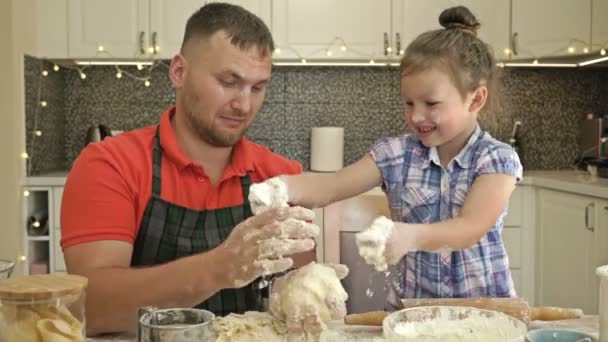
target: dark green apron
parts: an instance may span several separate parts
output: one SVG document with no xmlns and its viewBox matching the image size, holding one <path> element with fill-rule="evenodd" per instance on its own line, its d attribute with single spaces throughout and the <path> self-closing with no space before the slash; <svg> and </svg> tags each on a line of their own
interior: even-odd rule
<svg viewBox="0 0 608 342">
<path fill-rule="evenodd" d="M 244 201 L 243 205 L 217 209 L 199 211 L 179 206 L 161 199 L 161 172 L 162 148 L 159 137 L 159 130 L 157 129 L 154 142 L 152 195 L 147 204 L 134 247 L 133 257 L 131 262 L 131 266 L 145 266 L 161 264 L 175 260 L 182 257 L 211 250 L 224 241 L 229 235 L 235 226 L 252 215 L 248 197 L 251 182 L 249 174 L 240 178 Z M 254 289 L 255 282 L 245 287 L 238 289 L 223 289 L 195 307 L 208 310 L 220 316 L 252 310 L 260 311 L 262 307 L 259 290 Z M 192 272 L 206 272 L 202 269 Z"/>
</svg>

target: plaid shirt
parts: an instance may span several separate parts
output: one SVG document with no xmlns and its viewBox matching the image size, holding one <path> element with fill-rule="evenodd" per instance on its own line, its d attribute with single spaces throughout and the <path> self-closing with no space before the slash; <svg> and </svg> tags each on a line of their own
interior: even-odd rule
<svg viewBox="0 0 608 342">
<path fill-rule="evenodd" d="M 383 188 L 387 195 L 393 221 L 413 223 L 434 223 L 458 216 L 464 204 L 467 194 L 478 175 L 496 173 L 513 175 L 519 181 L 522 176 L 522 166 L 516 153 L 510 146 L 495 139 L 477 127 L 465 146 L 446 168 L 441 166 L 436 148 L 425 147 L 415 135 L 405 135 L 395 138 L 382 138 L 372 147 L 371 154 L 381 171 L 383 179 Z M 487 234 L 471 248 L 449 252 L 413 252 L 406 255 L 396 269 L 389 295 L 389 303 L 398 298 L 443 297 L 512 297 L 516 296 L 509 268 L 508 258 L 501 236 L 503 221 L 507 211 L 506 206 L 495 224 Z"/>
</svg>

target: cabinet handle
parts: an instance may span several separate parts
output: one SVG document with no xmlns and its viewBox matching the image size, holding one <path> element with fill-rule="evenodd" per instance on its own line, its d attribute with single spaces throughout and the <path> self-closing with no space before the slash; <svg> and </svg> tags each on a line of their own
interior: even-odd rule
<svg viewBox="0 0 608 342">
<path fill-rule="evenodd" d="M 397 32 L 395 35 L 396 39 L 396 50 L 395 52 L 397 56 L 400 56 L 401 54 L 401 42 L 400 33 Z"/>
<path fill-rule="evenodd" d="M 518 54 L 518 33 L 516 32 L 514 32 L 512 36 L 511 45 L 512 43 L 512 51 L 513 55 L 517 56 Z"/>
<path fill-rule="evenodd" d="M 145 33 L 144 31 L 140 31 L 139 40 L 139 44 L 140 54 L 143 55 L 145 54 L 144 43 Z"/>
<path fill-rule="evenodd" d="M 384 32 L 384 54 L 385 56 L 388 55 L 389 51 L 389 36 L 387 32 Z"/>
<path fill-rule="evenodd" d="M 589 203 L 585 208 L 585 228 L 590 231 L 593 232 L 594 230 L 594 226 L 589 226 L 589 210 L 590 208 L 594 208 L 594 203 Z"/>
<path fill-rule="evenodd" d="M 151 38 L 151 43 L 153 51 L 153 54 L 157 54 L 158 53 L 157 42 L 157 33 L 156 31 L 152 33 Z"/>
</svg>

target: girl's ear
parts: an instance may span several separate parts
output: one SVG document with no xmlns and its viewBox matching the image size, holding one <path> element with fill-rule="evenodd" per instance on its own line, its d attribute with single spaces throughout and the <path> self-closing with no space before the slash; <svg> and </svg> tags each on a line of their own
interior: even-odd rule
<svg viewBox="0 0 608 342">
<path fill-rule="evenodd" d="M 472 98 L 471 102 L 469 106 L 469 112 L 473 113 L 477 113 L 478 112 L 482 109 L 486 102 L 488 95 L 488 90 L 486 86 L 485 85 L 481 85 L 476 88 L 472 94 Z"/>
</svg>

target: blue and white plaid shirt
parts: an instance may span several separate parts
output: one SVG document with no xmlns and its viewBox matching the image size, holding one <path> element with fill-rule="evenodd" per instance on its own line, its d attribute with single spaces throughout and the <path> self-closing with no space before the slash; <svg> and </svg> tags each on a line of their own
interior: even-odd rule
<svg viewBox="0 0 608 342">
<path fill-rule="evenodd" d="M 382 138 L 374 144 L 371 154 L 382 173 L 384 189 L 387 195 L 393 220 L 398 222 L 417 223 L 434 223 L 458 216 L 473 183 L 480 174 L 511 174 L 519 181 L 522 176 L 522 166 L 516 153 L 510 146 L 495 139 L 477 127 L 465 146 L 445 169 L 441 165 L 436 148 L 425 147 L 415 135 L 405 135 L 394 138 Z M 406 255 L 396 269 L 398 276 L 394 277 L 389 295 L 389 302 L 395 304 L 396 295 L 402 298 L 452 297 L 512 297 L 516 296 L 509 268 L 508 256 L 501 238 L 504 217 L 507 211 L 506 206 L 492 229 L 471 248 L 449 252 L 413 252 Z"/>
</svg>

